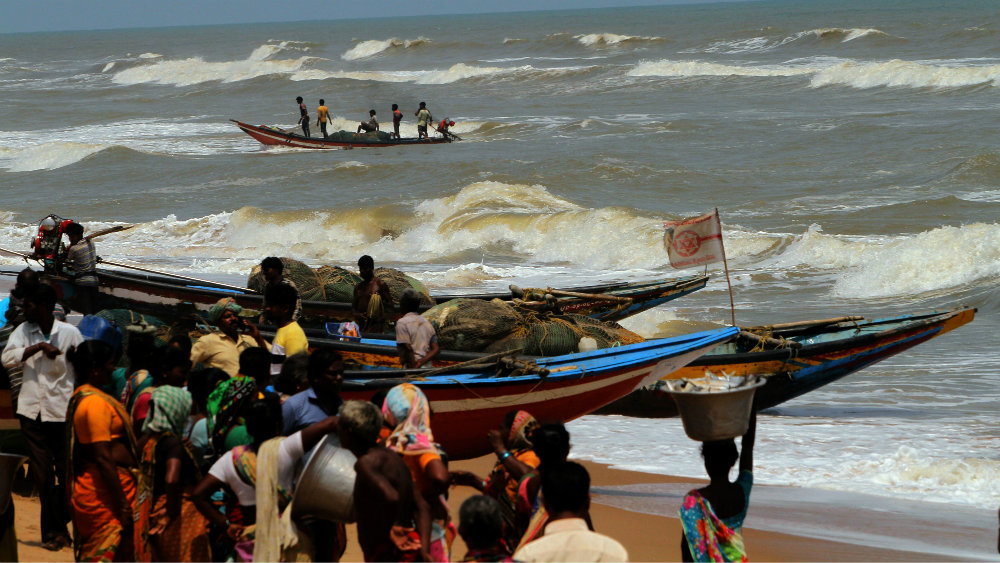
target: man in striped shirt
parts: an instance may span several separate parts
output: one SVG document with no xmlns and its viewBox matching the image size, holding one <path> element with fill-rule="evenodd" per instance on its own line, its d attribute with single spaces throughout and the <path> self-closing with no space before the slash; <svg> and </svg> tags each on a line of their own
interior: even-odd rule
<svg viewBox="0 0 1000 563">
<path fill-rule="evenodd" d="M 72 307 L 84 315 L 96 313 L 96 304 L 98 293 L 98 279 L 96 273 L 97 254 L 93 242 L 88 238 L 83 237 L 84 228 L 81 224 L 74 222 L 66 226 L 66 233 L 70 242 L 70 246 L 67 251 L 67 258 L 66 265 L 72 269 L 74 284 L 75 296 Z"/>
</svg>

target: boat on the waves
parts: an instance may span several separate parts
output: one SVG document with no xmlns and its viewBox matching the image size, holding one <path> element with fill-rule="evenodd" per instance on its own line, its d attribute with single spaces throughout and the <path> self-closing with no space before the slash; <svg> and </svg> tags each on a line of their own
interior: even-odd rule
<svg viewBox="0 0 1000 563">
<path fill-rule="evenodd" d="M 715 347 L 736 337 L 739 328 L 728 327 L 687 335 L 580 353 L 518 361 L 497 361 L 499 355 L 477 355 L 488 364 L 474 367 L 466 363 L 453 365 L 450 372 L 437 369 L 406 370 L 369 367 L 365 369 L 347 369 L 340 394 L 343 399 L 370 400 L 375 393 L 405 382 L 416 384 L 427 396 L 434 414 L 432 422 L 434 437 L 452 459 L 469 459 L 490 452 L 486 436 L 509 411 L 522 409 L 532 413 L 540 421 L 568 421 L 587 414 L 631 392 L 637 388 L 667 376 Z M 386 348 L 385 355 L 397 347 L 394 341 L 365 340 L 365 346 Z"/>
<path fill-rule="evenodd" d="M 99 268 L 97 274 L 99 281 L 98 309 L 122 308 L 159 317 L 165 320 L 197 312 L 204 313 L 222 297 L 233 297 L 240 306 L 260 310 L 263 297 L 258 293 L 208 281 L 195 282 L 158 275 L 129 272 Z M 619 282 L 571 288 L 562 292 L 580 294 L 576 296 L 560 296 L 555 298 L 554 305 L 560 312 L 581 314 L 602 320 L 616 321 L 646 310 L 703 288 L 709 279 L 705 276 L 696 275 L 641 282 Z M 303 316 L 299 323 L 306 327 L 322 328 L 327 323 L 353 320 L 351 303 L 302 300 Z M 479 293 L 475 294 L 436 294 L 431 296 L 438 304 L 455 298 L 512 300 L 516 296 L 512 293 Z M 59 276 L 43 275 L 55 288 L 60 299 L 67 300 L 74 291 L 71 281 Z M 522 302 L 523 306 L 553 307 L 551 302 Z"/>
<path fill-rule="evenodd" d="M 241 130 L 264 145 L 273 146 L 286 146 L 300 148 L 325 149 L 375 147 L 407 145 L 422 145 L 450 143 L 453 136 L 447 135 L 443 137 L 423 138 L 387 138 L 387 133 L 377 134 L 380 132 L 364 133 L 356 133 L 345 131 L 335 132 L 325 139 L 321 136 L 306 137 L 294 131 L 272 126 L 260 125 L 255 125 L 231 119 Z"/>
<path fill-rule="evenodd" d="M 772 407 L 838 380 L 850 374 L 971 322 L 977 310 L 973 308 L 963 308 L 950 311 L 898 316 L 864 322 L 863 317 L 848 317 L 747 328 L 742 330 L 739 337 L 719 347 L 669 375 L 665 379 L 700 378 L 708 374 L 741 376 L 756 375 L 766 378 L 766 384 L 757 390 L 755 399 L 758 410 Z M 618 414 L 630 416 L 656 418 L 677 416 L 676 404 L 666 390 L 664 379 L 637 390 L 599 410 L 597 414 Z"/>
</svg>

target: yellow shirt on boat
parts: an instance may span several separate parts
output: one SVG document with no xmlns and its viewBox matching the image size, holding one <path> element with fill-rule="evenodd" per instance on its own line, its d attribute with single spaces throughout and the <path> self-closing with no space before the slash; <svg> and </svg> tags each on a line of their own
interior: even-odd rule
<svg viewBox="0 0 1000 563">
<path fill-rule="evenodd" d="M 329 114 L 327 106 L 321 105 L 317 108 L 318 120 L 320 123 L 325 122 L 329 120 Z"/>
</svg>

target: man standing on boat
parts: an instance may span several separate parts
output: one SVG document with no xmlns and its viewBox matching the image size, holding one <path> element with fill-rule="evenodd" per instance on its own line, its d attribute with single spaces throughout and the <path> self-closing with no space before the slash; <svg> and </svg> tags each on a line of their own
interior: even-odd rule
<svg viewBox="0 0 1000 563">
<path fill-rule="evenodd" d="M 390 138 L 400 139 L 400 135 L 399 131 L 400 123 L 403 117 L 402 111 L 401 113 L 398 108 L 398 104 L 392 104 L 392 109 L 393 127 L 394 131 L 390 134 Z"/>
<path fill-rule="evenodd" d="M 280 284 L 288 285 L 295 290 L 296 298 L 295 307 L 292 316 L 292 320 L 297 321 L 302 317 L 302 310 L 301 299 L 297 287 L 293 281 L 283 276 L 283 271 L 284 265 L 280 258 L 271 256 L 264 259 L 260 264 L 261 272 L 266 280 L 262 292 L 266 296 L 261 308 L 262 312 L 258 322 L 265 324 L 268 320 L 264 311 L 267 307 L 266 295 L 269 289 L 274 286 Z"/>
<path fill-rule="evenodd" d="M 327 128 L 327 123 L 332 123 L 332 119 L 330 118 L 328 109 L 325 105 L 325 99 L 319 99 L 319 106 L 317 109 L 318 119 L 317 123 L 320 127 L 324 139 L 328 139 Z"/>
<path fill-rule="evenodd" d="M 75 294 L 73 308 L 84 315 L 97 313 L 96 304 L 98 296 L 98 278 L 96 274 L 97 254 L 93 243 L 89 237 L 83 237 L 84 229 L 81 224 L 72 221 L 65 230 L 70 242 L 67 252 L 67 264 L 72 270 L 74 290 Z"/>
<path fill-rule="evenodd" d="M 303 102 L 303 98 L 300 96 L 296 97 L 296 101 L 299 105 L 300 117 L 298 123 L 301 127 L 303 131 L 303 135 L 307 138 L 310 138 L 309 117 L 307 107 Z"/>
<path fill-rule="evenodd" d="M 428 124 L 432 122 L 433 119 L 429 111 L 426 107 L 426 102 L 420 102 L 419 108 L 415 113 L 417 120 L 418 139 L 428 139 L 427 128 Z"/>
</svg>

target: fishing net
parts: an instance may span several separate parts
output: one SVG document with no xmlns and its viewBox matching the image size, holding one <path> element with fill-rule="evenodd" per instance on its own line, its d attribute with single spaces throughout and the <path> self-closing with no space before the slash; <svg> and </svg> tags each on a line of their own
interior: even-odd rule
<svg viewBox="0 0 1000 563">
<path fill-rule="evenodd" d="M 412 288 L 420 295 L 421 306 L 433 306 L 435 303 L 428 290 L 420 281 L 413 278 L 396 269 L 379 267 L 375 269 L 374 273 L 377 278 L 385 282 L 389 287 L 394 304 L 398 306 L 400 297 L 405 290 Z"/>
<path fill-rule="evenodd" d="M 360 276 L 338 266 L 324 266 L 314 269 L 302 262 L 291 258 L 282 257 L 283 269 L 283 277 L 291 280 L 297 287 L 301 300 L 336 302 L 352 302 L 354 286 L 361 281 Z M 247 284 L 249 288 L 259 292 L 263 292 L 266 281 L 261 271 L 260 265 L 256 265 L 251 271 Z"/>
<path fill-rule="evenodd" d="M 376 131 L 365 133 L 359 133 L 341 130 L 328 134 L 327 141 L 342 142 L 386 142 L 390 140 L 390 136 L 388 132 L 380 131 Z"/>
<path fill-rule="evenodd" d="M 525 355 L 555 356 L 577 352 L 580 339 L 588 336 L 594 338 L 599 348 L 643 342 L 644 338 L 614 323 L 601 321 L 580 315 L 562 315 L 540 314 L 528 310 L 516 308 L 508 303 L 497 299 L 491 301 L 468 299 L 456 299 L 435 306 L 423 314 L 434 326 L 437 332 L 439 344 L 444 349 L 487 352 L 492 353 L 518 349 Z"/>
</svg>

